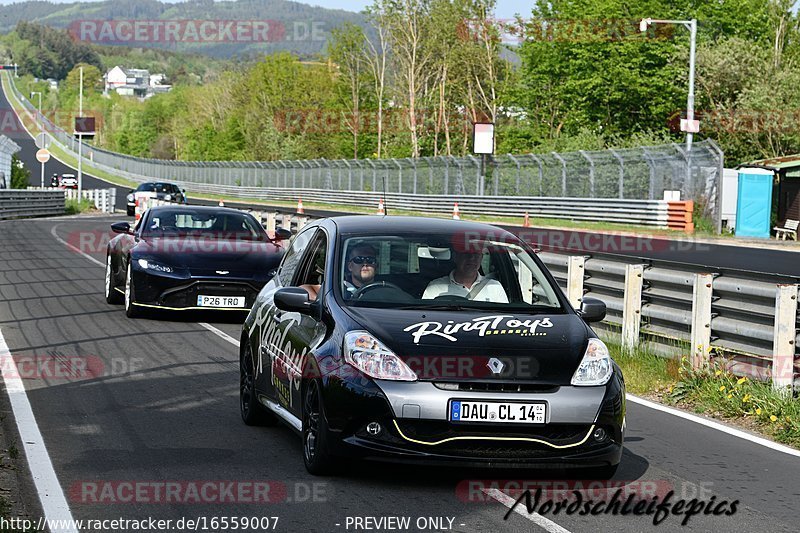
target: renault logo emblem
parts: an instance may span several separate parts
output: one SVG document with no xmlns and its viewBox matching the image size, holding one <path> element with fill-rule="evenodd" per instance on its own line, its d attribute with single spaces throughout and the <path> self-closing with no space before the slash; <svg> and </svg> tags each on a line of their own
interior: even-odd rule
<svg viewBox="0 0 800 533">
<path fill-rule="evenodd" d="M 491 370 L 493 374 L 500 374 L 504 368 L 505 365 L 497 358 L 491 358 L 487 364 L 487 367 Z"/>
</svg>

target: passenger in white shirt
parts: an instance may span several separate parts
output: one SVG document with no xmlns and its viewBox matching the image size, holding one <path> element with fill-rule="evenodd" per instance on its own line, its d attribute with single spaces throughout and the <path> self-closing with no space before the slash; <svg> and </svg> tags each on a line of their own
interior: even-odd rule
<svg viewBox="0 0 800 533">
<path fill-rule="evenodd" d="M 508 303 L 508 298 L 501 283 L 493 279 L 487 279 L 478 272 L 482 259 L 482 253 L 458 252 L 453 251 L 453 258 L 456 266 L 448 275 L 432 280 L 428 285 L 421 299 L 433 299 L 442 295 L 451 295 L 463 297 L 472 300 L 499 303 Z M 478 290 L 473 294 L 474 289 Z"/>
</svg>

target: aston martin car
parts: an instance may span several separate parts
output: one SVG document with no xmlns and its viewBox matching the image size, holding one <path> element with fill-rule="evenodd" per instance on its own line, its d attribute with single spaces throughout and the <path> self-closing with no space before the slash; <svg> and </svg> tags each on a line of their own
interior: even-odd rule
<svg viewBox="0 0 800 533">
<path fill-rule="evenodd" d="M 476 223 L 412 217 L 347 216 L 320 220 L 302 229 L 289 246 L 275 277 L 264 286 L 244 323 L 240 343 L 240 413 L 245 425 L 285 423 L 301 435 L 303 460 L 310 474 L 326 474 L 344 457 L 435 464 L 464 464 L 497 467 L 577 467 L 595 478 L 612 477 L 622 457 L 625 422 L 625 388 L 622 373 L 588 323 L 604 319 L 606 308 L 602 301 L 585 297 L 579 310 L 572 307 L 533 249 L 508 231 Z"/>
<path fill-rule="evenodd" d="M 147 182 L 139 185 L 136 190 L 131 190 L 126 198 L 127 215 L 132 217 L 135 213 L 135 197 L 137 192 L 148 193 L 149 196 L 162 200 L 179 204 L 187 204 L 186 192 L 175 184 L 163 182 Z"/>
<path fill-rule="evenodd" d="M 105 296 L 108 303 L 124 303 L 127 316 L 136 317 L 150 309 L 179 310 L 219 310 L 245 312 L 249 310 L 260 290 L 275 273 L 284 251 L 282 241 L 292 235 L 287 229 L 279 228 L 271 238 L 259 222 L 250 214 L 229 208 L 176 206 L 168 205 L 147 210 L 133 229 L 128 222 L 115 223 L 110 227 L 118 235 L 109 242 L 106 261 Z"/>
</svg>

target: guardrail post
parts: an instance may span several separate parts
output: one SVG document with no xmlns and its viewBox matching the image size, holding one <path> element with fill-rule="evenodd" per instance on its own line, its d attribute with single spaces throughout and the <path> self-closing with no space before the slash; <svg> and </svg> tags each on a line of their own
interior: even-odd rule
<svg viewBox="0 0 800 533">
<path fill-rule="evenodd" d="M 696 370 L 707 367 L 709 363 L 709 357 L 711 338 L 711 321 L 712 315 L 711 310 L 713 287 L 713 275 L 708 273 L 695 273 L 692 302 L 692 319 L 690 343 L 691 349 L 691 360 L 692 368 Z"/>
<path fill-rule="evenodd" d="M 628 264 L 625 270 L 625 283 L 623 303 L 622 347 L 629 351 L 638 345 L 641 322 L 642 292 L 644 279 L 643 277 L 644 265 L 632 265 Z"/>
<path fill-rule="evenodd" d="M 781 284 L 777 286 L 776 293 L 775 319 L 772 365 L 772 372 L 773 390 L 790 395 L 793 387 L 795 343 L 797 331 L 796 327 L 798 303 L 798 285 Z"/>
<path fill-rule="evenodd" d="M 580 309 L 583 293 L 585 268 L 584 270 L 585 256 L 571 256 L 568 258 L 567 271 L 567 297 L 573 308 Z"/>
</svg>

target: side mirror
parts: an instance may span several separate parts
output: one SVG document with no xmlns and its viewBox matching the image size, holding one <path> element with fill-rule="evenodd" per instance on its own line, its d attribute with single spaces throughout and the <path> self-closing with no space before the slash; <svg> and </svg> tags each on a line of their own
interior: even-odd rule
<svg viewBox="0 0 800 533">
<path fill-rule="evenodd" d="M 292 236 L 291 230 L 281 227 L 280 227 L 275 229 L 273 242 L 277 242 L 287 240 L 289 240 Z"/>
<path fill-rule="evenodd" d="M 111 228 L 114 233 L 127 234 L 134 234 L 128 222 L 118 222 L 111 225 Z"/>
<path fill-rule="evenodd" d="M 277 308 L 289 312 L 297 312 L 306 314 L 310 314 L 312 308 L 309 294 L 305 289 L 298 287 L 288 287 L 277 290 L 274 296 L 274 302 Z"/>
<path fill-rule="evenodd" d="M 602 321 L 606 315 L 606 305 L 603 301 L 596 298 L 589 297 L 585 297 L 582 299 L 581 308 L 579 313 L 584 320 L 588 323 Z"/>
</svg>

